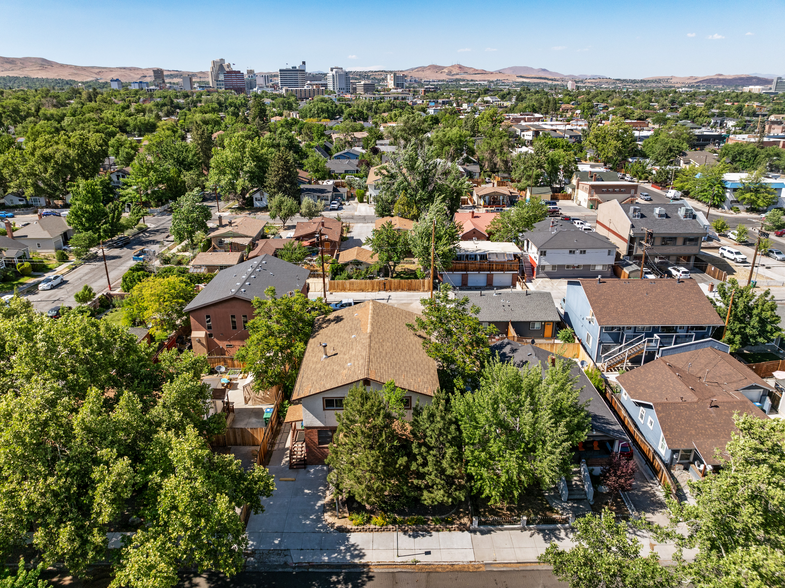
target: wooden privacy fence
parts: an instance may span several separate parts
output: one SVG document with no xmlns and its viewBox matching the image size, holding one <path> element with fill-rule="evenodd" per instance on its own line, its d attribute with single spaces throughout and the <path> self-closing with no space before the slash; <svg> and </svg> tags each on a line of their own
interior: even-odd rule
<svg viewBox="0 0 785 588">
<path fill-rule="evenodd" d="M 638 450 L 646 456 L 649 462 L 653 467 L 658 480 L 663 487 L 669 486 L 670 493 L 673 498 L 679 500 L 676 491 L 678 486 L 671 472 L 654 449 L 640 432 L 636 424 L 629 416 L 622 404 L 617 399 L 608 386 L 606 385 L 602 391 L 612 406 L 616 414 L 624 425 L 626 430 L 631 436 Z"/>
<path fill-rule="evenodd" d="M 265 434 L 266 428 L 227 428 L 223 435 L 215 435 L 211 441 L 211 445 L 216 447 L 235 446 L 253 446 L 261 444 Z"/>
<path fill-rule="evenodd" d="M 327 288 L 332 292 L 378 292 L 382 291 L 393 292 L 424 292 L 429 290 L 429 279 L 413 279 L 409 280 L 395 279 L 388 280 L 331 280 Z"/>
<path fill-rule="evenodd" d="M 266 462 L 267 455 L 272 451 L 280 424 L 280 419 L 278 413 L 278 403 L 276 403 L 274 412 L 269 424 L 264 430 L 264 434 L 259 446 L 257 457 L 257 464 L 264 465 Z"/>
<path fill-rule="evenodd" d="M 230 356 L 205 356 L 211 368 L 215 368 L 217 366 L 222 365 L 229 369 L 242 369 L 245 367 L 243 363 L 238 361 L 234 357 Z"/>
<path fill-rule="evenodd" d="M 748 364 L 746 366 L 757 374 L 761 378 L 771 377 L 775 371 L 785 370 L 785 360 L 775 360 L 777 361 L 772 361 Z"/>
</svg>

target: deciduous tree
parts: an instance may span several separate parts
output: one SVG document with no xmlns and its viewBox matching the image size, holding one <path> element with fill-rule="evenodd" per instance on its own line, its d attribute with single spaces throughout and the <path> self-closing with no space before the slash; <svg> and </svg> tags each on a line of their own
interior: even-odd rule
<svg viewBox="0 0 785 588">
<path fill-rule="evenodd" d="M 198 233 L 207 233 L 209 229 L 207 223 L 211 218 L 212 214 L 209 208 L 202 203 L 202 196 L 200 191 L 196 190 L 180 197 L 172 206 L 172 220 L 170 231 L 178 242 L 187 241 L 190 247 L 194 244 L 194 236 Z"/>
<path fill-rule="evenodd" d="M 431 264 L 432 242 L 435 220 L 435 266 L 437 271 L 442 271 L 449 266 L 456 254 L 457 246 L 460 241 L 460 231 L 458 225 L 453 221 L 452 216 L 441 202 L 437 201 L 422 215 L 409 234 L 409 247 L 412 253 L 417 259 L 422 269 L 428 271 Z"/>
<path fill-rule="evenodd" d="M 536 223 L 546 219 L 548 212 L 547 204 L 537 198 L 531 198 L 527 201 L 519 199 L 513 208 L 503 211 L 491 221 L 488 230 L 492 241 L 503 242 L 511 242 L 521 245 L 524 233 L 531 230 Z"/>
<path fill-rule="evenodd" d="M 294 217 L 300 211 L 300 207 L 295 199 L 287 196 L 278 194 L 270 197 L 268 201 L 268 209 L 271 219 L 278 218 L 282 223 L 285 229 L 287 221 Z"/>
<path fill-rule="evenodd" d="M 324 209 L 324 204 L 322 201 L 318 201 L 305 197 L 300 207 L 300 216 L 309 219 L 309 220 L 321 215 Z"/>
<path fill-rule="evenodd" d="M 379 228 L 372 231 L 370 236 L 365 240 L 364 245 L 370 246 L 371 249 L 376 256 L 378 263 L 387 268 L 387 275 L 392 278 L 395 276 L 396 268 L 405 258 L 409 249 L 409 241 L 407 232 L 395 228 L 392 222 L 386 222 Z"/>
<path fill-rule="evenodd" d="M 778 337 L 782 332 L 780 325 L 780 318 L 777 312 L 777 304 L 769 289 L 756 296 L 751 285 L 742 287 L 735 278 L 729 278 L 727 282 L 720 283 L 717 287 L 718 301 L 710 298 L 722 320 L 726 319 L 731 297 L 733 295 L 730 317 L 723 339 L 731 348 L 731 352 L 748 346 L 769 343 Z"/>
<path fill-rule="evenodd" d="M 136 284 L 124 301 L 125 314 L 123 319 L 130 324 L 139 323 L 145 325 L 152 325 L 150 330 L 153 335 L 171 333 L 186 316 L 183 309 L 195 297 L 196 293 L 189 281 L 181 277 L 175 276 L 168 277 L 152 277 Z"/>
<path fill-rule="evenodd" d="M 635 153 L 636 141 L 631 127 L 625 123 L 622 118 L 614 118 L 610 123 L 596 126 L 592 128 L 586 141 L 587 146 L 594 149 L 598 157 L 612 169 L 616 170 L 623 161 Z"/>
</svg>

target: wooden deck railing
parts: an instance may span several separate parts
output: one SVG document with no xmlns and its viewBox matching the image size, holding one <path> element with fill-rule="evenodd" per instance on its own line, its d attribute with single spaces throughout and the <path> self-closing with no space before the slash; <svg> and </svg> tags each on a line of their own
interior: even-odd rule
<svg viewBox="0 0 785 588">
<path fill-rule="evenodd" d="M 453 261 L 446 271 L 449 272 L 473 271 L 484 272 L 516 272 L 520 269 L 520 264 L 518 260 L 510 261 Z"/>
</svg>

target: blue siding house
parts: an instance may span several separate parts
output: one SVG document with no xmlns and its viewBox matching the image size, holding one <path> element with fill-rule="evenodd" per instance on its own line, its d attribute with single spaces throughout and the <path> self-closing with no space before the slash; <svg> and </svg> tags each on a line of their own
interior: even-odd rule
<svg viewBox="0 0 785 588">
<path fill-rule="evenodd" d="M 736 429 L 733 419 L 734 413 L 747 414 L 757 418 L 766 418 L 766 411 L 770 406 L 771 387 L 751 370 L 727 353 L 713 347 L 705 348 L 662 357 L 652 362 L 618 376 L 615 380 L 621 389 L 619 399 L 625 410 L 648 442 L 670 468 L 679 465 L 689 470 L 694 478 L 700 478 L 709 470 L 718 467 L 720 463 L 716 456 L 717 450 L 722 452 Z"/>
<path fill-rule="evenodd" d="M 605 371 L 633 365 L 640 365 L 657 357 L 663 349 L 711 338 L 714 330 L 724 323 L 697 283 L 693 279 L 681 280 L 674 279 L 642 280 L 597 279 L 569 281 L 562 305 L 565 322 L 570 325 L 589 355 Z"/>
</svg>

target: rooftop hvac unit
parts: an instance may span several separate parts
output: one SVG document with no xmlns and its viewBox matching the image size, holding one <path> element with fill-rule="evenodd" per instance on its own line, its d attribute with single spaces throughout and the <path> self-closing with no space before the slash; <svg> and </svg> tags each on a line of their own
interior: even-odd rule
<svg viewBox="0 0 785 588">
<path fill-rule="evenodd" d="M 636 206 L 631 206 L 630 211 L 631 217 L 635 219 L 640 219 L 641 217 L 641 211 L 640 207 Z"/>
<path fill-rule="evenodd" d="M 656 218 L 666 218 L 666 216 L 665 209 L 661 207 L 656 207 L 654 210 L 654 214 Z"/>
</svg>

